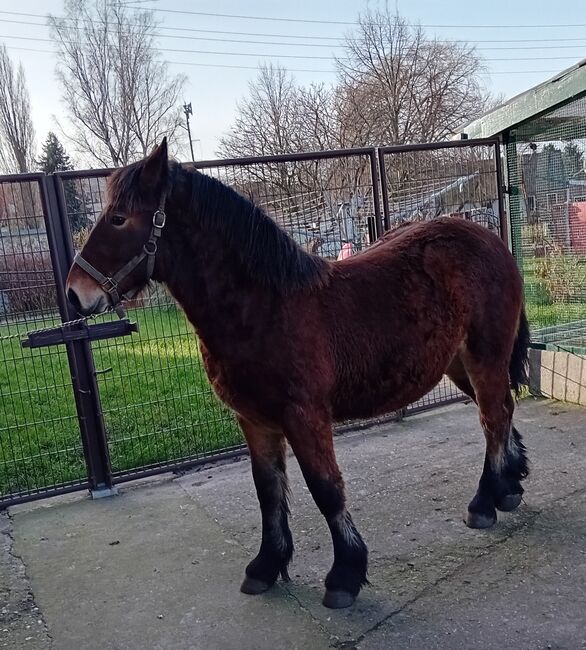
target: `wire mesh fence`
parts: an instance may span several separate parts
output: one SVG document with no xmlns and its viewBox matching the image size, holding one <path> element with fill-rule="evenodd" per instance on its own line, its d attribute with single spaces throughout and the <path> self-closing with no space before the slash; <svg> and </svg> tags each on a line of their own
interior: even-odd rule
<svg viewBox="0 0 586 650">
<path fill-rule="evenodd" d="M 52 177 L 0 178 L 0 506 L 30 497 L 84 487 L 102 486 L 239 452 L 244 443 L 234 417 L 215 397 L 204 370 L 195 335 L 174 300 L 162 287 L 152 287 L 126 305 L 131 319 L 139 324 L 139 333 L 126 337 L 24 350 L 18 338 L 6 337 L 73 318 L 62 287 L 74 250 L 80 250 L 104 205 L 108 170 L 62 173 Z M 444 146 L 385 149 L 367 149 L 197 163 L 198 169 L 223 181 L 261 206 L 306 250 L 334 261 L 365 250 L 388 227 L 410 220 L 434 218 L 445 214 L 471 219 L 497 231 L 502 221 L 498 164 L 491 144 L 448 144 Z M 437 389 L 406 410 L 409 414 L 462 398 L 446 379 Z"/>
<path fill-rule="evenodd" d="M 511 224 L 513 231 L 514 251 L 525 279 L 526 303 L 534 340 L 579 352 L 586 352 L 586 98 L 580 98 L 525 123 L 513 132 L 507 147 L 507 157 L 510 191 Z"/>
<path fill-rule="evenodd" d="M 373 149 L 327 152 L 319 154 L 201 162 L 195 165 L 202 171 L 229 185 L 261 207 L 305 250 L 332 260 L 359 252 L 373 242 L 380 233 L 379 203 L 376 179 L 376 164 Z"/>
<path fill-rule="evenodd" d="M 0 180 L 0 504 L 9 497 L 36 494 L 49 494 L 65 486 L 83 486 L 86 482 L 86 470 L 66 349 L 53 347 L 34 350 L 22 349 L 19 336 L 30 330 L 53 326 L 61 322 L 57 303 L 56 286 L 47 231 L 45 202 L 39 177 L 29 176 L 22 179 Z"/>
<path fill-rule="evenodd" d="M 412 147 L 392 147 L 379 149 L 379 157 L 385 229 L 391 230 L 407 222 L 425 221 L 441 217 L 462 218 L 482 225 L 500 236 L 505 234 L 501 225 L 504 221 L 500 176 L 500 153 L 497 141 L 485 142 L 465 141 Z M 465 395 L 445 376 L 441 383 L 420 400 L 406 408 L 405 414 L 417 412 L 463 399 Z"/>
</svg>

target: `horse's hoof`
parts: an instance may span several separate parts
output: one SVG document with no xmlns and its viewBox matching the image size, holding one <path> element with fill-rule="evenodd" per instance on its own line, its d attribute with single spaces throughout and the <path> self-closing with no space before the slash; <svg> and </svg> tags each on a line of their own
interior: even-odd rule
<svg viewBox="0 0 586 650">
<path fill-rule="evenodd" d="M 498 501 L 497 500 L 496 506 L 498 510 L 505 512 L 509 512 L 515 510 L 520 504 L 522 500 L 522 494 L 508 494 Z"/>
<path fill-rule="evenodd" d="M 348 592 L 342 591 L 327 590 L 325 594 L 322 602 L 325 607 L 333 609 L 339 609 L 351 606 L 355 600 L 355 596 L 354 596 Z"/>
<path fill-rule="evenodd" d="M 480 513 L 468 511 L 466 520 L 466 524 L 469 528 L 478 529 L 484 529 L 492 527 L 497 521 L 496 513 L 493 515 L 488 515 Z"/>
<path fill-rule="evenodd" d="M 241 585 L 240 590 L 243 593 L 250 595 L 257 595 L 266 592 L 272 585 L 264 581 L 245 576 L 244 580 Z"/>
</svg>

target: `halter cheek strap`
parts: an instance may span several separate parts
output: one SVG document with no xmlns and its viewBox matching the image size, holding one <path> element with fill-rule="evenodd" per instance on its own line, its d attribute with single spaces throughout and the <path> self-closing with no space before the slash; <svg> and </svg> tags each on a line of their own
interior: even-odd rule
<svg viewBox="0 0 586 650">
<path fill-rule="evenodd" d="M 112 301 L 112 305 L 120 318 L 125 318 L 125 311 L 121 301 L 130 299 L 136 295 L 137 291 L 133 290 L 121 295 L 119 291 L 119 284 L 125 278 L 140 264 L 146 259 L 146 283 L 150 280 L 154 271 L 155 257 L 158 247 L 158 242 L 166 222 L 166 215 L 164 210 L 167 192 L 164 192 L 161 197 L 159 207 L 153 215 L 150 234 L 140 253 L 134 257 L 112 276 L 107 276 L 103 274 L 78 253 L 72 262 L 76 264 L 97 281 L 101 288 L 108 293 Z"/>
</svg>

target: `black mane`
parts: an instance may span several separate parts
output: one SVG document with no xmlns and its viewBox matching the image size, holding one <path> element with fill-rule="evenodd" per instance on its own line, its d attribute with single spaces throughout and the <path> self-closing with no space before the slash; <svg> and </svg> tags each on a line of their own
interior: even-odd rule
<svg viewBox="0 0 586 650">
<path fill-rule="evenodd" d="M 213 230 L 220 234 L 226 245 L 233 249 L 253 278 L 263 284 L 283 292 L 320 285 L 326 277 L 328 265 L 322 258 L 307 253 L 259 207 L 218 180 L 192 169 L 188 170 L 173 162 L 172 171 L 172 183 L 181 185 L 190 198 L 188 210 L 201 228 Z"/>
</svg>

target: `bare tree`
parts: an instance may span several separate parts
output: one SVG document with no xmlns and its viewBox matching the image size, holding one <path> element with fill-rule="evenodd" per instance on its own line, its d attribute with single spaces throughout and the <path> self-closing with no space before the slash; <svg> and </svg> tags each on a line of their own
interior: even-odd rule
<svg viewBox="0 0 586 650">
<path fill-rule="evenodd" d="M 218 154 L 227 157 L 255 156 L 279 154 L 291 150 L 291 141 L 295 119 L 294 110 L 296 89 L 293 78 L 283 67 L 268 65 L 260 68 L 257 78 L 248 84 L 249 96 L 237 104 L 237 115 L 235 121 L 228 134 L 221 138 Z"/>
<path fill-rule="evenodd" d="M 178 143 L 180 136 L 181 111 L 178 103 L 185 81 L 185 76 L 170 74 L 166 63 L 160 59 L 155 47 L 155 34 L 156 24 L 152 12 L 132 10 L 121 4 L 106 0 L 66 0 L 64 16 L 49 18 L 58 53 L 57 75 L 63 89 L 63 100 L 72 126 L 66 134 L 81 154 L 90 156 L 101 165 L 124 165 L 144 155 L 165 135 L 173 142 Z"/>
<path fill-rule="evenodd" d="M 342 137 L 347 145 L 369 145 L 413 143 L 444 139 L 455 133 L 462 124 L 476 117 L 485 110 L 491 99 L 481 82 L 481 75 L 484 71 L 483 63 L 473 47 L 465 43 L 447 42 L 428 38 L 420 26 L 412 26 L 400 17 L 392 14 L 386 9 L 369 11 L 360 17 L 357 28 L 346 37 L 344 58 L 338 59 L 339 81 L 340 123 L 343 127 Z"/>
<path fill-rule="evenodd" d="M 34 144 L 35 136 L 31 116 L 29 96 L 22 64 L 15 66 L 9 57 L 5 46 L 0 46 L 0 168 L 6 173 L 23 173 L 31 170 L 34 162 Z"/>
<path fill-rule="evenodd" d="M 271 64 L 260 67 L 257 78 L 249 84 L 249 95 L 237 105 L 237 117 L 229 132 L 221 139 L 218 154 L 228 157 L 271 155 L 300 151 L 331 148 L 338 146 L 336 114 L 333 91 L 322 84 L 305 87 L 299 86 L 285 68 Z"/>
</svg>

